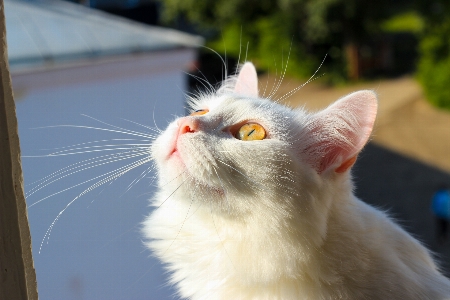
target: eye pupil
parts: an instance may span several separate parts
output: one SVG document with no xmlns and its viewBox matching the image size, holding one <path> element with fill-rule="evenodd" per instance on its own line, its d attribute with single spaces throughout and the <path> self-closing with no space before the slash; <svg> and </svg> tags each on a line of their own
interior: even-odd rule
<svg viewBox="0 0 450 300">
<path fill-rule="evenodd" d="M 243 141 L 247 141 L 262 140 L 266 138 L 266 132 L 264 128 L 260 125 L 256 123 L 246 123 L 240 127 L 235 136 L 238 139 Z"/>
</svg>

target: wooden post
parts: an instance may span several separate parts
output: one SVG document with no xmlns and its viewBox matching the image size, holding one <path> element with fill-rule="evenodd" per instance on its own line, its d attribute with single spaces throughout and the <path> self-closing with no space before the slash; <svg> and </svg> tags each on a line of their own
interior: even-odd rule
<svg viewBox="0 0 450 300">
<path fill-rule="evenodd" d="M 3 0 L 0 0 L 0 29 L 1 39 L 0 43 L 1 63 L 0 79 L 1 83 L 0 90 L 0 299 L 34 300 L 38 298 L 36 278 L 31 251 L 31 239 L 27 215 L 27 209 L 24 195 L 17 121 L 15 111 L 7 53 L 4 5 Z"/>
</svg>

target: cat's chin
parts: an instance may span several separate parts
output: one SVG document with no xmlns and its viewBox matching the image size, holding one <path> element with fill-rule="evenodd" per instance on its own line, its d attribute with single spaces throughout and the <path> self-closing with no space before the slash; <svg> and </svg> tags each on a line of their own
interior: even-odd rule
<svg viewBox="0 0 450 300">
<path fill-rule="evenodd" d="M 174 148 L 169 155 L 167 159 L 177 159 L 181 160 L 180 154 L 176 148 Z"/>
<path fill-rule="evenodd" d="M 226 197 L 225 192 L 223 188 L 212 185 L 210 181 L 206 181 L 191 173 L 183 160 L 179 151 L 175 149 L 164 161 L 163 168 L 167 173 L 165 177 L 167 181 L 172 181 L 173 174 L 178 174 L 182 175 L 178 177 L 179 184 L 183 183 L 184 189 L 188 189 L 188 193 L 194 193 L 199 192 L 203 194 L 216 195 L 214 196 Z"/>
<path fill-rule="evenodd" d="M 168 153 L 164 159 L 164 163 L 167 164 L 167 168 L 176 168 L 177 170 L 186 169 L 186 166 L 184 161 L 180 152 L 176 146 L 174 146 Z"/>
</svg>

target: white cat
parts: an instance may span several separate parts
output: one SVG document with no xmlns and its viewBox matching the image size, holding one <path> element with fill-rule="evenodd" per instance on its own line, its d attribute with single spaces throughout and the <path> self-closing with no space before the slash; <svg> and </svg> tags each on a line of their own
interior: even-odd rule
<svg viewBox="0 0 450 300">
<path fill-rule="evenodd" d="M 450 281 L 440 274 L 427 250 L 383 213 L 354 197 L 350 169 L 359 153 L 368 140 L 374 123 L 377 109 L 377 98 L 373 91 L 359 91 L 340 99 L 324 110 L 316 113 L 290 109 L 267 99 L 258 98 L 258 87 L 256 71 L 251 63 L 245 63 L 237 77 L 229 79 L 215 94 L 206 94 L 192 101 L 193 114 L 173 121 L 152 145 L 152 155 L 158 167 L 159 189 L 152 203 L 156 208 L 144 224 L 144 233 L 149 240 L 147 245 L 165 264 L 181 297 L 196 299 L 450 299 Z"/>
</svg>

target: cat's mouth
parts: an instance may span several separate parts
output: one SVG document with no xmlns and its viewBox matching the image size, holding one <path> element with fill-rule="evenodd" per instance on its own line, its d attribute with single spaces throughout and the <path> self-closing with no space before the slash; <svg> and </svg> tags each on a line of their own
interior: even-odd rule
<svg viewBox="0 0 450 300">
<path fill-rule="evenodd" d="M 180 156 L 177 145 L 178 141 L 178 136 L 179 135 L 175 134 L 172 139 L 170 143 L 170 145 L 169 149 L 170 149 L 168 153 L 167 159 L 169 159 L 175 156 L 179 158 L 180 158 Z"/>
<path fill-rule="evenodd" d="M 176 147 L 172 149 L 169 155 L 169 157 L 175 156 L 179 156 L 179 153 L 177 148 Z"/>
<path fill-rule="evenodd" d="M 182 160 L 180 150 L 179 152 L 178 145 L 178 138 L 176 137 L 172 143 L 167 159 L 168 160 L 174 158 L 176 158 Z"/>
</svg>

